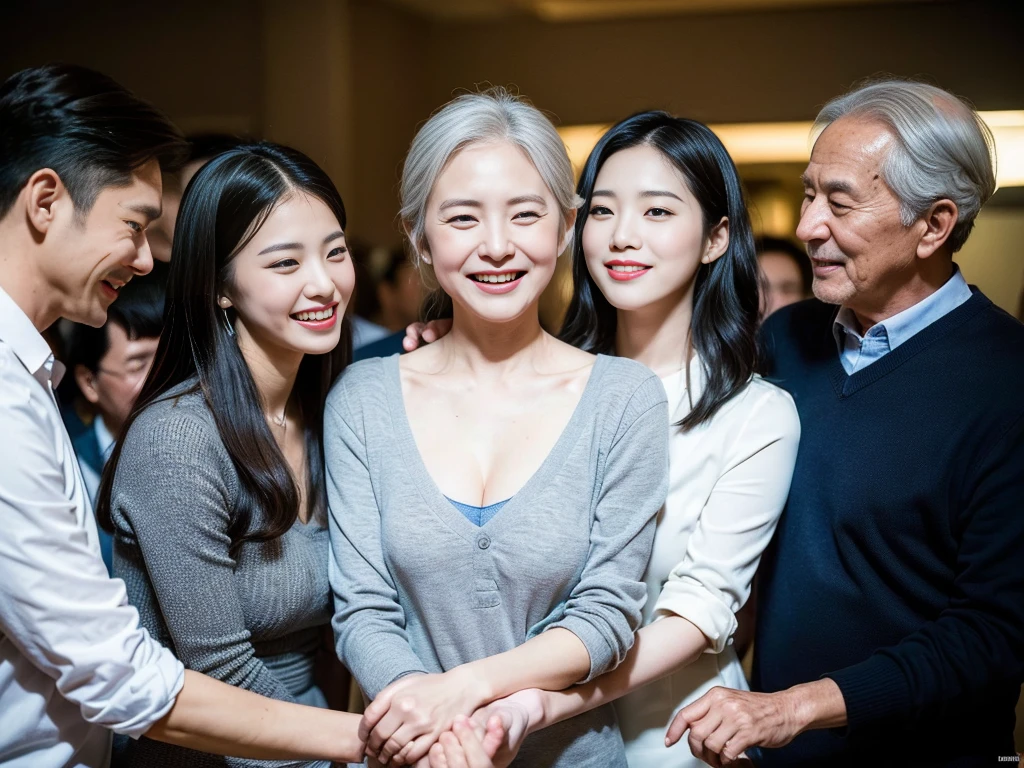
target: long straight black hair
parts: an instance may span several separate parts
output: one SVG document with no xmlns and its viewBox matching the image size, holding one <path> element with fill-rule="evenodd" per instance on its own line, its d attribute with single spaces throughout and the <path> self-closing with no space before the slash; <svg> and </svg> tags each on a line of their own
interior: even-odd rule
<svg viewBox="0 0 1024 768">
<path fill-rule="evenodd" d="M 576 221 L 572 265 L 573 293 L 560 336 L 565 341 L 590 352 L 614 354 L 618 312 L 605 297 L 589 272 L 583 250 L 583 233 L 591 205 L 596 178 L 606 160 L 619 151 L 642 145 L 654 146 L 680 172 L 701 208 L 705 239 L 724 216 L 729 220 L 729 246 L 725 253 L 710 264 L 700 263 L 695 280 L 690 342 L 702 361 L 707 386 L 680 425 L 687 430 L 707 421 L 749 381 L 757 366 L 757 330 L 759 319 L 759 280 L 754 240 L 741 184 L 733 161 L 717 136 L 704 124 L 658 111 L 648 111 L 631 116 L 612 127 L 600 140 L 587 159 L 577 190 L 584 201 Z"/>
<path fill-rule="evenodd" d="M 197 379 L 193 392 L 201 391 L 239 476 L 239 495 L 229 530 L 233 555 L 245 541 L 273 541 L 292 527 L 298 515 L 300 494 L 286 461 L 267 425 L 264 407 L 250 371 L 216 301 L 230 279 L 232 260 L 257 232 L 277 205 L 298 191 L 320 200 L 333 212 L 343 230 L 347 221 L 342 199 L 329 177 L 310 159 L 298 151 L 268 142 L 237 147 L 213 159 L 196 174 L 184 193 L 176 223 L 168 282 L 164 326 L 153 366 L 104 471 L 96 513 L 103 527 L 111 529 L 111 493 L 124 438 L 140 413 L 184 382 Z M 305 479 L 311 517 L 323 518 L 327 512 L 322 427 L 325 400 L 333 382 L 351 358 L 351 331 L 348 319 L 343 319 L 341 342 L 331 353 L 303 357 L 291 397 L 304 425 L 308 474 Z"/>
</svg>

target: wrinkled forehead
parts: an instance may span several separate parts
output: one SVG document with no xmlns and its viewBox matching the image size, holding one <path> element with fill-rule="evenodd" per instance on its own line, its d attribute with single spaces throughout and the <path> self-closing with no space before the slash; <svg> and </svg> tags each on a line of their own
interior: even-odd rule
<svg viewBox="0 0 1024 768">
<path fill-rule="evenodd" d="M 879 121 L 849 117 L 844 117 L 827 126 L 820 134 L 815 142 L 805 174 L 805 181 L 811 181 L 815 185 L 823 185 L 839 179 L 862 182 L 880 176 L 882 166 L 896 139 L 890 128 Z"/>
</svg>

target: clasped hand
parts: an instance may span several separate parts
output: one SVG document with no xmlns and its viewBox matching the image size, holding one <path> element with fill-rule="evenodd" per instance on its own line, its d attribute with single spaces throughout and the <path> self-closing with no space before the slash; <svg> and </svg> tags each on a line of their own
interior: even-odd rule
<svg viewBox="0 0 1024 768">
<path fill-rule="evenodd" d="M 367 708 L 359 727 L 359 736 L 367 744 L 366 753 L 384 765 L 412 765 L 426 756 L 442 733 L 450 730 L 458 716 L 468 717 L 483 704 L 487 703 L 486 694 L 479 682 L 457 668 L 445 673 L 409 675 L 396 681 L 382 691 Z"/>
<path fill-rule="evenodd" d="M 759 693 L 715 687 L 676 714 L 667 732 L 666 745 L 672 746 L 689 730 L 688 742 L 693 755 L 714 768 L 736 765 L 751 765 L 744 752 L 753 746 L 780 747 L 792 740 L 800 731 L 783 695 Z"/>
</svg>

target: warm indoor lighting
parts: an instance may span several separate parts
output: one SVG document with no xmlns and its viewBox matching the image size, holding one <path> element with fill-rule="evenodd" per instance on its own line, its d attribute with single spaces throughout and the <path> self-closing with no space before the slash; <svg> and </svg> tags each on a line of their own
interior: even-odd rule
<svg viewBox="0 0 1024 768">
<path fill-rule="evenodd" d="M 709 126 L 720 138 L 738 165 L 765 163 L 807 163 L 811 147 L 811 122 L 782 122 L 778 123 L 752 123 L 714 124 Z M 1024 110 L 980 112 L 992 132 L 996 143 L 997 169 L 997 182 L 999 187 L 1024 186 Z M 582 167 L 588 154 L 602 134 L 610 126 L 596 125 L 565 126 L 559 130 L 577 173 Z"/>
<path fill-rule="evenodd" d="M 979 113 L 992 131 L 996 144 L 997 172 L 997 183 L 999 187 L 1024 186 L 1024 110 L 1009 110 Z"/>
</svg>

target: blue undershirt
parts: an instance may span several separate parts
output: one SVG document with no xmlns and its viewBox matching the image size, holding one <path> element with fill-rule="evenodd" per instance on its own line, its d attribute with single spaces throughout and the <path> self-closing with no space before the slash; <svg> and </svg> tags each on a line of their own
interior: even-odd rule
<svg viewBox="0 0 1024 768">
<path fill-rule="evenodd" d="M 508 502 L 510 498 L 484 507 L 475 506 L 462 503 L 454 500 L 446 496 L 449 502 L 467 518 L 472 523 L 477 526 L 482 526 L 495 516 Z"/>
</svg>

